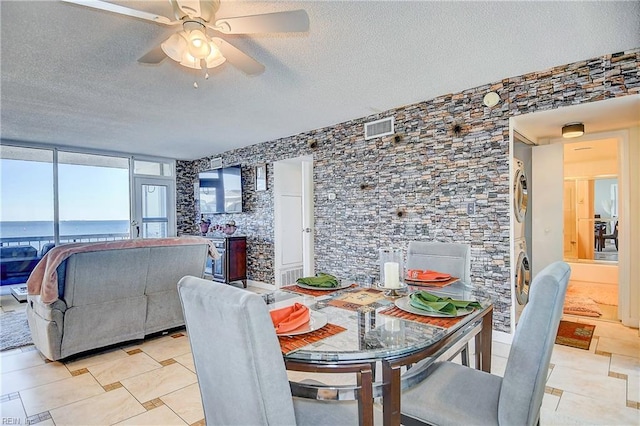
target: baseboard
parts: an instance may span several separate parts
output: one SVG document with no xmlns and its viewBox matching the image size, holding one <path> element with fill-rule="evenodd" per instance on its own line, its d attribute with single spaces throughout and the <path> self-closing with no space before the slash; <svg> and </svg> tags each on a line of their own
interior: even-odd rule
<svg viewBox="0 0 640 426">
<path fill-rule="evenodd" d="M 492 335 L 492 340 L 496 342 L 507 344 L 511 345 L 513 338 L 513 334 L 508 333 L 499 331 L 493 330 Z"/>
<path fill-rule="evenodd" d="M 250 286 L 259 288 L 272 291 L 278 290 L 277 289 L 275 285 L 266 283 L 259 281 L 249 280 L 248 278 L 247 283 L 247 287 L 251 287 Z"/>
</svg>

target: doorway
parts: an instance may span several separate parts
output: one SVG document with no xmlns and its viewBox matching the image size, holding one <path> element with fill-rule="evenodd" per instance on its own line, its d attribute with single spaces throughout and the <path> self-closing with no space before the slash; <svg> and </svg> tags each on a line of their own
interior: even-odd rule
<svg viewBox="0 0 640 426">
<path fill-rule="evenodd" d="M 572 272 L 565 303 L 565 313 L 613 321 L 618 321 L 619 276 L 618 269 L 619 246 L 617 232 L 619 219 L 618 170 L 618 138 L 607 138 L 587 141 L 567 142 L 563 143 L 563 173 L 564 177 L 563 214 L 563 257 L 571 266 Z"/>
<path fill-rule="evenodd" d="M 295 158 L 278 161 L 274 163 L 274 250 L 275 254 L 274 271 L 276 288 L 288 285 L 294 284 L 297 278 L 314 275 L 314 267 L 313 230 L 314 226 L 313 217 L 314 206 L 313 197 L 313 158 L 309 156 Z"/>
<path fill-rule="evenodd" d="M 173 206 L 175 206 L 175 193 L 174 184 L 172 180 L 148 177 L 134 177 L 134 199 L 131 226 L 131 234 L 132 238 L 161 238 L 171 236 L 175 236 L 175 216 Z"/>
<path fill-rule="evenodd" d="M 621 97 L 569 106 L 510 117 L 510 132 L 518 132 L 535 144 L 532 149 L 532 161 L 531 192 L 535 194 L 531 202 L 532 225 L 531 251 L 533 260 L 532 267 L 533 276 L 550 263 L 564 259 L 564 213 L 563 208 L 564 186 L 563 143 L 568 140 L 562 138 L 561 129 L 566 123 L 583 122 L 586 134 L 570 142 L 583 142 L 611 138 L 618 139 L 618 220 L 619 224 L 618 245 L 618 317 L 625 326 L 637 328 L 640 320 L 640 281 L 633 278 L 640 275 L 640 263 L 634 261 L 640 252 L 640 239 L 632 237 L 638 234 L 640 227 L 640 171 L 637 167 L 640 156 L 640 117 L 637 113 L 640 109 L 640 95 L 630 95 Z M 607 248 L 616 243 L 610 240 L 605 242 Z"/>
</svg>

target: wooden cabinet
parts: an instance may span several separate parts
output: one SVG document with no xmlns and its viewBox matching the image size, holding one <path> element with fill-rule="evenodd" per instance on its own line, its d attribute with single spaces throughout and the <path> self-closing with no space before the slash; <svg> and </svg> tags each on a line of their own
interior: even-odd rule
<svg viewBox="0 0 640 426">
<path fill-rule="evenodd" d="M 211 259 L 208 260 L 205 272 L 213 277 L 213 281 L 228 283 L 241 280 L 245 289 L 247 285 L 246 266 L 246 237 L 242 236 L 229 236 L 227 237 L 209 237 L 212 241 L 221 255 L 221 258 L 215 261 Z"/>
</svg>

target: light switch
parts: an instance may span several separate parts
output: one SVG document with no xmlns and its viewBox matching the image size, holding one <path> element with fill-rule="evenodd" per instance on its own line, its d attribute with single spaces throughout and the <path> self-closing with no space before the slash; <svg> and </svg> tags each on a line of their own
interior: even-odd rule
<svg viewBox="0 0 640 426">
<path fill-rule="evenodd" d="M 472 215 L 475 214 L 475 202 L 469 202 L 471 203 L 467 203 L 467 213 L 468 215 Z"/>
</svg>

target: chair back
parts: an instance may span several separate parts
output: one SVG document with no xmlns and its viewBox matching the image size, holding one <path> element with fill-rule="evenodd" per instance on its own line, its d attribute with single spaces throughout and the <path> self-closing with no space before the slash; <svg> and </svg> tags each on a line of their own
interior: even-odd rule
<svg viewBox="0 0 640 426">
<path fill-rule="evenodd" d="M 246 290 L 186 275 L 178 283 L 178 291 L 182 305 L 203 403 L 206 425 L 244 425 L 255 424 L 292 425 L 296 423 L 291 392 L 280 347 L 266 305 L 260 296 Z"/>
<path fill-rule="evenodd" d="M 530 287 L 529 300 L 522 313 L 513 339 L 501 387 L 498 406 L 499 424 L 535 425 L 538 421 L 551 355 L 563 309 L 564 301 L 571 269 L 567 263 L 559 261 L 544 268 L 533 280 Z"/>
<path fill-rule="evenodd" d="M 469 244 L 455 243 L 431 242 L 424 242 L 410 241 L 408 247 L 406 269 L 427 269 L 448 274 L 460 278 L 463 283 L 468 285 L 471 281 L 470 272 L 470 248 Z"/>
</svg>

